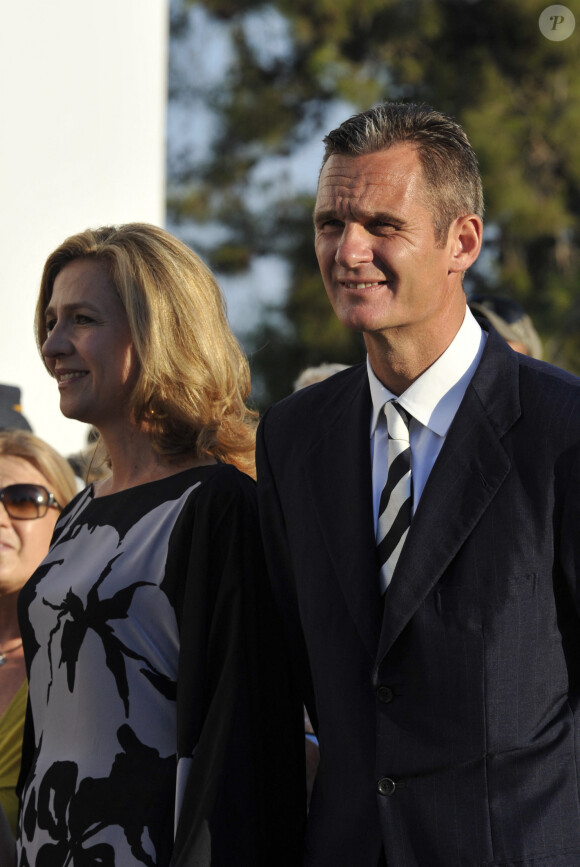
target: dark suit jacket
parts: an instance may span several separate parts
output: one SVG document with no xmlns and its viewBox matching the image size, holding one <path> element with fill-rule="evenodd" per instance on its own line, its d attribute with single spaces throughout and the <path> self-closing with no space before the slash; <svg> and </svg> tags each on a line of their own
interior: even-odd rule
<svg viewBox="0 0 580 867">
<path fill-rule="evenodd" d="M 270 573 L 294 655 L 294 666 L 320 739 L 321 761 L 310 810 L 305 863 L 311 867 L 375 867 L 384 856 L 388 867 L 453 867 L 457 865 L 510 865 L 542 867 L 580 865 L 580 581 L 580 380 L 560 370 L 515 353 L 493 332 L 426 485 L 386 599 L 379 599 L 372 510 L 369 432 L 371 405 L 365 365 L 353 367 L 270 408 L 261 424 L 258 449 L 259 497 Z"/>
</svg>

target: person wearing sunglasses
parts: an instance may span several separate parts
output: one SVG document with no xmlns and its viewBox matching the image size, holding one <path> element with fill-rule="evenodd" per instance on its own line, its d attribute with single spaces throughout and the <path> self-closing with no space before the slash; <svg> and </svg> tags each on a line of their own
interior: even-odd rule
<svg viewBox="0 0 580 867">
<path fill-rule="evenodd" d="M 47 553 L 53 530 L 60 511 L 76 493 L 75 477 L 67 461 L 45 442 L 26 430 L 0 430 L 0 802 L 13 834 L 15 834 L 18 803 L 15 791 L 20 765 L 20 758 L 27 692 L 25 665 L 17 617 L 17 600 L 20 590 Z"/>
<path fill-rule="evenodd" d="M 36 336 L 46 367 L 57 383 L 62 414 L 96 427 L 110 474 L 89 484 L 59 516 L 49 553 L 20 596 L 19 611 L 29 683 L 29 711 L 19 788 L 21 804 L 17 844 L 19 865 L 105 863 L 111 867 L 207 867 L 292 867 L 299 864 L 305 790 L 301 703 L 292 694 L 264 564 L 253 475 L 256 415 L 246 404 L 250 388 L 248 363 L 228 326 L 221 292 L 211 272 L 187 246 L 163 230 L 143 223 L 85 231 L 68 239 L 49 256 L 44 268 L 37 307 Z"/>
</svg>

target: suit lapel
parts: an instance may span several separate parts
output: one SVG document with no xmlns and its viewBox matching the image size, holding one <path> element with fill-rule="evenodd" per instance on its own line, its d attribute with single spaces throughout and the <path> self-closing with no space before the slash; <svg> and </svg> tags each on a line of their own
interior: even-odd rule
<svg viewBox="0 0 580 867">
<path fill-rule="evenodd" d="M 370 434 L 371 402 L 365 365 L 361 365 L 359 375 L 323 409 L 326 422 L 324 434 L 308 452 L 306 469 L 313 503 L 329 557 L 348 607 L 363 642 L 371 658 L 375 659 L 380 631 L 381 611 L 378 583 L 372 508 L 372 488 L 370 458 Z"/>
<path fill-rule="evenodd" d="M 482 516 L 509 472 L 510 462 L 500 439 L 519 417 L 518 371 L 517 358 L 495 334 L 490 334 L 483 357 L 447 435 L 446 440 L 425 487 L 391 584 L 385 596 L 385 606 L 378 659 L 383 657 L 441 576 Z"/>
</svg>

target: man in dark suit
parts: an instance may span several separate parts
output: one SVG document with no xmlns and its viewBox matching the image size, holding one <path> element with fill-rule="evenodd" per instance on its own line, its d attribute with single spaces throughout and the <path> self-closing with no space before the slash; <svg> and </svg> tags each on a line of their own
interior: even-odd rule
<svg viewBox="0 0 580 867">
<path fill-rule="evenodd" d="M 483 206 L 477 160 L 463 130 L 446 116 L 425 107 L 386 104 L 350 119 L 328 136 L 315 209 L 315 245 L 325 287 L 337 317 L 348 328 L 363 332 L 368 363 L 350 368 L 275 405 L 263 416 L 258 439 L 258 482 L 269 569 L 293 654 L 295 674 L 320 742 L 320 764 L 309 812 L 305 864 L 313 867 L 453 867 L 457 865 L 580 866 L 580 583 L 580 380 L 560 370 L 513 352 L 496 332 L 484 330 L 467 309 L 461 276 L 480 254 Z"/>
</svg>

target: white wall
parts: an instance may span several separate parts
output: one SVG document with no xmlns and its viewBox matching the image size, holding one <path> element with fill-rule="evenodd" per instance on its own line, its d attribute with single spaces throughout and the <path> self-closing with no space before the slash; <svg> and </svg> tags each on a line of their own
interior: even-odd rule
<svg viewBox="0 0 580 867">
<path fill-rule="evenodd" d="M 84 445 L 86 426 L 63 418 L 58 410 L 58 390 L 39 359 L 33 336 L 33 315 L 40 276 L 46 256 L 67 236 L 85 228 L 137 220 L 163 225 L 165 217 L 165 130 L 168 29 L 167 0 L 14 0 L 1 4 L 0 21 L 0 382 L 22 388 L 22 408 L 34 431 L 66 455 Z"/>
</svg>

